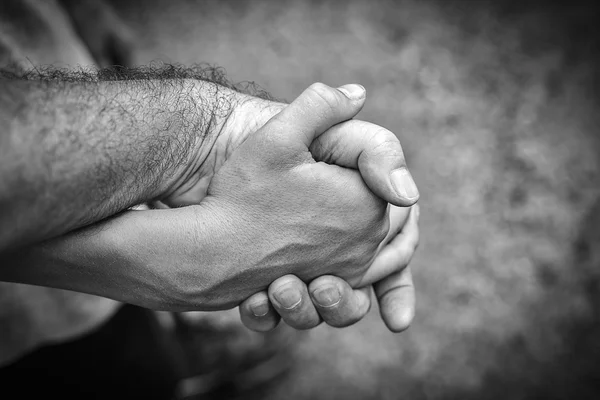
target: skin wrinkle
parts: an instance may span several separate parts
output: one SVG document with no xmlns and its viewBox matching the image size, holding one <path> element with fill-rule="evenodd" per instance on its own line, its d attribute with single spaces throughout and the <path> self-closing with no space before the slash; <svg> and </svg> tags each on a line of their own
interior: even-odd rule
<svg viewBox="0 0 600 400">
<path fill-rule="evenodd" d="M 250 120 L 246 125 L 239 127 L 235 127 L 238 123 L 236 115 L 233 112 L 228 115 L 225 123 L 221 129 L 224 130 L 228 129 L 239 130 L 244 134 L 236 135 L 218 135 L 212 146 L 216 148 L 216 152 L 211 149 L 205 164 L 210 165 L 212 176 L 222 166 L 234 149 L 238 147 L 254 132 L 260 127 L 257 121 L 266 119 L 259 115 L 268 111 L 269 115 L 273 115 L 282 110 L 287 105 L 268 101 L 267 104 L 261 100 L 259 109 L 255 112 L 256 118 Z M 247 99 L 243 99 L 239 102 L 240 107 L 253 108 L 257 103 L 255 97 L 248 97 Z M 209 180 L 206 176 L 202 178 L 204 180 L 202 190 L 203 196 L 207 193 Z M 229 128 L 230 124 L 236 128 Z M 221 145 L 224 139 L 225 143 Z"/>
<path fill-rule="evenodd" d="M 357 275 L 368 266 L 355 262 L 356 256 L 374 252 L 377 244 L 370 241 L 380 232 L 369 228 L 368 215 L 377 218 L 372 212 L 362 215 L 363 208 L 381 208 L 377 215 L 385 211 L 368 193 L 356 171 L 350 171 L 339 179 L 334 167 L 316 163 L 310 156 L 311 165 L 316 169 L 329 169 L 328 174 L 324 170 L 303 182 L 298 170 L 274 171 L 268 167 L 270 163 L 252 163 L 256 155 L 269 154 L 270 148 L 264 148 L 265 141 L 252 140 L 232 157 L 232 167 L 224 169 L 224 176 L 236 175 L 235 169 L 246 169 L 249 174 L 246 179 L 258 184 L 250 190 L 237 190 L 244 186 L 244 176 L 226 184 L 227 179 L 215 185 L 215 193 L 238 192 L 237 199 L 222 198 L 221 214 L 236 210 L 236 214 L 229 217 L 234 221 L 224 226 L 218 222 L 224 216 L 219 216 L 203 229 L 199 217 L 195 225 L 198 229 L 191 232 L 183 227 L 183 221 L 193 220 L 194 206 L 175 210 L 163 210 L 155 212 L 134 211 L 121 218 L 118 231 L 105 232 L 103 246 L 109 247 L 129 234 L 135 243 L 140 237 L 150 238 L 146 245 L 133 249 L 122 248 L 122 261 L 132 266 L 121 271 L 113 271 L 115 264 L 108 267 L 106 285 L 116 286 L 108 295 L 116 298 L 128 282 L 132 291 L 125 294 L 126 300 L 159 309 L 172 310 L 230 308 L 254 293 L 247 286 L 264 288 L 285 268 L 293 270 L 307 268 L 313 270 L 296 272 L 306 279 L 314 278 L 325 270 L 339 270 L 341 277 L 357 280 Z M 282 214 L 291 204 L 289 215 L 298 217 L 305 208 L 309 214 L 315 211 L 314 203 L 325 200 L 322 196 L 328 198 L 313 230 L 320 237 L 315 238 L 302 226 Z M 92 257 L 87 268 L 96 269 L 102 267 L 103 249 L 93 245 L 87 249 Z M 79 282 L 74 270 L 62 287 L 81 290 L 99 283 Z M 280 184 L 272 193 L 272 201 L 263 201 L 265 182 L 274 177 Z M 237 269 L 241 262 L 246 266 L 253 264 L 257 270 L 254 274 L 246 268 L 245 275 Z M 270 208 L 277 217 L 265 222 L 264 208 L 270 204 Z M 177 223 L 171 224 L 165 213 L 182 216 Z M 179 234 L 195 239 L 179 244 L 175 242 Z M 198 240 L 194 232 L 211 232 L 205 240 Z M 157 291 L 164 279 L 171 280 L 164 288 L 172 294 Z M 358 198 L 343 195 L 354 191 L 351 186 L 356 186 Z M 319 221 L 328 221 L 330 216 L 337 221 L 333 225 Z M 256 240 L 257 231 L 264 232 L 264 238 Z M 292 188 L 297 188 L 297 195 L 287 196 Z M 281 258 L 282 253 L 291 253 L 288 261 Z M 247 210 L 245 208 L 256 201 L 260 204 Z M 190 256 L 194 250 L 200 253 L 193 260 Z M 212 273 L 205 273 L 200 266 L 206 266 Z M 308 262 L 303 260 L 307 253 L 312 253 Z M 278 141 L 282 147 L 286 142 L 281 136 Z M 166 228 L 162 233 L 156 229 L 159 225 Z M 213 292 L 223 290 L 223 298 Z M 274 156 L 272 163 L 276 166 L 279 162 Z M 149 274 L 142 272 L 149 268 L 154 272 Z M 342 202 L 336 202 L 338 191 Z M 303 193 L 314 193 L 304 199 Z M 240 211 L 249 221 L 239 217 Z M 281 162 L 288 162 L 284 153 Z M 138 222 L 129 225 L 127 219 Z M 306 188 L 298 190 L 299 183 Z M 78 245 L 85 247 L 85 243 L 80 241 Z M 315 189 L 312 180 L 319 184 Z M 342 226 L 349 223 L 345 232 Z M 125 279 L 117 279 L 122 273 Z M 352 210 L 351 216 L 345 206 Z M 60 268 L 56 274 L 60 279 Z M 322 262 L 313 261 L 318 257 Z"/>
<path fill-rule="evenodd" d="M 221 309 L 223 303 L 227 307 L 237 305 L 236 298 L 245 298 L 258 291 L 266 289 L 267 285 L 254 287 L 249 287 L 248 285 L 236 285 L 235 282 L 252 282 L 251 276 L 255 278 L 257 273 L 265 276 L 280 275 L 284 275 L 288 273 L 295 273 L 301 279 L 306 280 L 310 276 L 304 276 L 301 272 L 294 270 L 298 268 L 297 260 L 290 260 L 287 255 L 301 251 L 304 257 L 312 252 L 311 248 L 306 248 L 297 242 L 278 249 L 265 256 L 256 264 L 269 266 L 258 271 L 240 266 L 227 270 L 221 271 L 226 279 L 215 280 L 216 284 L 207 288 L 203 288 L 202 293 L 197 291 L 194 296 L 201 299 L 204 307 L 211 304 L 212 300 L 218 300 L 221 305 L 217 309 Z M 230 293 L 232 299 L 228 304 L 222 296 L 212 299 L 211 293 L 222 293 L 224 288 L 238 287 L 236 286 L 243 286 L 243 289 Z M 306 264 L 317 265 L 317 260 L 330 259 L 338 252 L 333 251 L 329 254 L 314 253 L 312 262 L 307 261 Z M 365 252 L 361 252 L 354 258 L 362 266 L 366 269 L 370 261 L 364 257 Z M 340 262 L 334 264 L 330 262 L 333 271 L 347 265 L 345 261 L 341 260 Z M 352 282 L 346 275 L 345 280 Z M 327 273 L 328 271 L 321 270 L 320 273 Z M 357 276 L 362 272 L 357 271 Z M 338 274 L 332 274 L 334 277 Z M 311 272 L 309 267 L 308 271 Z"/>
<path fill-rule="evenodd" d="M 210 118 L 207 123 L 206 134 L 203 139 L 202 153 L 197 157 L 204 161 L 201 163 L 188 165 L 188 170 L 186 174 L 193 177 L 183 182 L 178 182 L 173 185 L 176 191 L 167 191 L 161 200 L 166 198 L 169 203 L 169 197 L 177 197 L 181 194 L 195 189 L 196 185 L 199 185 L 202 180 L 207 180 L 207 174 L 214 174 L 216 166 L 216 161 L 210 160 L 219 156 L 214 152 L 219 150 L 221 146 L 217 146 L 218 141 L 224 136 L 227 141 L 232 140 L 233 135 L 222 135 L 229 128 L 228 124 L 232 114 L 236 108 L 241 106 L 245 102 L 233 98 L 233 92 L 229 93 L 224 92 L 220 86 L 216 85 L 209 85 L 215 91 L 209 96 L 217 99 L 213 104 L 213 110 L 210 114 Z M 201 92 L 196 96 L 190 96 L 188 100 L 193 101 L 203 96 Z M 199 169 L 203 171 L 203 174 L 198 174 Z M 196 198 L 196 203 L 201 199 Z M 224 152 L 228 153 L 227 147 Z M 206 188 L 202 191 L 205 192 Z"/>
<path fill-rule="evenodd" d="M 168 123 L 166 121 L 164 125 L 162 128 L 165 130 L 167 130 L 171 128 L 171 126 L 166 124 Z M 178 103 L 181 98 L 179 97 L 178 97 L 177 99 Z M 184 113 L 182 109 L 181 114 L 183 114 Z M 179 142 L 176 144 L 180 144 Z M 180 117 L 181 119 L 181 116 Z"/>
<path fill-rule="evenodd" d="M 294 273 L 293 267 L 298 260 L 289 260 L 289 253 L 295 254 L 299 252 L 305 257 L 313 252 L 311 248 L 296 251 L 293 246 L 302 248 L 302 244 L 297 241 L 291 244 L 283 240 L 282 242 L 286 247 L 276 249 L 268 254 L 253 255 L 246 253 L 238 261 L 232 260 L 232 268 L 226 270 L 222 268 L 221 273 L 224 279 L 217 279 L 218 286 L 213 286 L 207 291 L 198 292 L 194 295 L 206 300 L 201 302 L 205 305 L 212 301 L 205 297 L 213 291 L 217 292 L 221 291 L 221 287 L 233 287 L 237 281 L 249 281 L 249 275 L 255 276 L 258 272 L 247 269 L 246 264 L 269 266 L 270 267 L 259 272 L 267 276 L 271 273 Z M 348 255 L 346 251 L 342 253 L 337 249 L 344 248 L 344 243 L 340 242 L 327 254 L 317 253 L 310 258 L 315 261 L 305 263 L 317 265 L 317 260 L 326 259 L 330 260 L 341 257 L 340 262 L 335 263 L 335 267 L 348 266 L 344 260 Z M 350 258 L 357 260 L 357 265 L 365 268 L 372 262 L 372 257 L 366 258 L 365 254 L 373 254 L 371 246 L 377 247 L 379 243 L 374 241 L 372 245 L 362 240 L 362 249 L 357 248 L 356 255 Z M 260 291 L 263 287 L 247 288 L 230 295 L 242 298 L 252 294 L 252 290 Z M 254 242 L 258 239 L 253 236 L 237 237 L 237 242 Z M 337 235 L 331 234 L 329 241 L 333 244 L 336 240 Z M 323 227 L 325 231 L 331 231 L 331 226 L 328 221 L 322 221 L 327 223 L 327 227 Z M 308 227 L 311 223 L 303 219 L 300 221 Z M 300 279 L 309 277 L 312 272 L 308 271 L 309 276 L 299 275 Z M 241 220 L 248 216 L 240 216 Z M 255 243 L 258 248 L 262 247 Z M 285 210 L 278 210 L 279 213 Z M 233 251 L 232 255 L 237 254 Z"/>
<path fill-rule="evenodd" d="M 187 68 L 175 65 L 153 65 L 149 67 L 76 70 L 41 68 L 25 70 L 16 68 L 0 70 L 1 100 L 9 104 L 0 115 L 0 121 L 12 128 L 0 136 L 0 142 L 4 144 L 18 132 L 24 142 L 19 146 L 30 154 L 26 157 L 11 150 L 12 156 L 3 157 L 3 168 L 18 176 L 28 177 L 29 186 L 16 189 L 30 203 L 40 197 L 40 190 L 58 194 L 69 191 L 69 197 L 87 205 L 86 215 L 76 215 L 72 210 L 82 208 L 74 204 L 61 210 L 48 205 L 58 220 L 72 221 L 71 229 L 83 226 L 140 203 L 142 193 L 154 193 L 159 190 L 161 181 L 173 181 L 177 172 L 186 169 L 179 177 L 181 183 L 203 167 L 202 160 L 210 157 L 216 140 L 224 126 L 221 120 L 227 120 L 237 105 L 233 95 L 240 89 L 269 98 L 266 93 L 252 83 L 243 83 L 238 86 L 226 82 L 223 69 L 198 65 Z M 83 171 L 72 167 L 72 160 L 77 156 L 88 167 Z M 57 227 L 50 225 L 42 236 L 51 235 Z M 135 152 L 131 148 L 132 134 L 138 140 Z M 31 160 L 39 160 L 42 164 L 34 167 Z M 54 202 L 65 197 L 52 195 Z M 195 156 L 198 162 L 185 162 Z M 200 154 L 190 154 L 199 147 Z M 200 83 L 202 90 L 194 89 Z M 107 199 L 99 204 L 98 199 Z M 14 178 L 13 184 L 21 180 Z M 137 135 L 144 130 L 144 136 Z M 217 163 L 217 156 L 211 163 Z"/>
</svg>

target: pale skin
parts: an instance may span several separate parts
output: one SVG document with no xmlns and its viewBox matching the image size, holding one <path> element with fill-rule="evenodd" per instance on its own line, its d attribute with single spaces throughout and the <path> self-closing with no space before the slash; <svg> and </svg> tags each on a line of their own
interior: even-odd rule
<svg viewBox="0 0 600 400">
<path fill-rule="evenodd" d="M 1 279 L 82 291 L 161 310 L 216 310 L 240 305 L 242 321 L 252 329 L 265 330 L 274 327 L 279 315 L 295 328 L 310 328 L 323 320 L 333 326 L 345 326 L 363 317 L 370 305 L 368 285 L 374 284 L 385 323 L 396 332 L 407 327 L 414 311 L 414 292 L 408 264 L 418 241 L 418 209 L 414 208 L 404 225 L 408 208 L 388 209 L 387 203 L 405 207 L 415 203 L 419 196 L 406 169 L 399 142 L 394 135 L 378 126 L 350 120 L 361 108 L 365 98 L 362 88 L 348 85 L 341 91 L 315 84 L 289 106 L 270 104 L 203 83 L 185 81 L 170 94 L 169 87 L 139 86 L 130 96 L 121 81 L 95 90 L 103 95 L 82 106 L 82 93 L 89 97 L 89 83 L 63 89 L 51 87 L 53 107 L 32 110 L 24 100 L 18 123 L 3 124 L 0 202 L 4 211 L 0 216 Z M 65 149 L 51 173 L 30 160 L 45 159 L 32 145 L 39 139 L 60 140 L 62 120 L 69 126 L 82 121 L 73 149 Z M 220 101 L 234 99 L 236 105 L 225 113 L 213 113 L 210 119 L 182 125 L 180 120 L 207 109 L 188 99 L 208 99 L 219 112 Z M 182 208 L 142 211 L 124 211 L 135 204 L 157 201 Z M 300 295 L 300 301 L 288 308 L 276 294 L 286 286 Z M 329 305 L 319 304 L 317 293 L 334 286 L 341 297 Z M 27 118 L 42 112 L 50 113 L 51 131 L 27 122 Z M 102 103 L 102 96 L 115 100 L 126 112 L 126 131 L 112 121 L 124 119 L 120 111 Z M 77 94 L 77 115 L 62 115 L 61 107 Z M 172 97 L 182 90 L 189 90 L 190 97 L 172 104 Z M 9 96 L 23 87 L 10 87 L 12 81 L 4 81 Z M 392 184 L 390 172 L 399 170 L 401 181 Z M 34 199 L 41 194 L 47 200 L 41 207 Z M 67 178 L 65 165 L 77 166 Z M 14 121 L 10 112 L 3 116 L 1 121 Z M 189 133 L 207 129 L 205 136 Z M 93 151 L 86 149 L 86 143 L 95 143 Z M 38 90 L 48 101 L 47 91 Z"/>
</svg>

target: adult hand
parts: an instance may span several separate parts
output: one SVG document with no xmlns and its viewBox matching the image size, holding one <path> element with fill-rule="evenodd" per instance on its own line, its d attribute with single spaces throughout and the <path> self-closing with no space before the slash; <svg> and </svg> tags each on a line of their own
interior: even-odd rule
<svg viewBox="0 0 600 400">
<path fill-rule="evenodd" d="M 218 134 L 213 136 L 200 150 L 195 160 L 179 172 L 171 187 L 165 190 L 157 201 L 171 207 L 199 204 L 204 198 L 214 176 L 232 155 L 234 151 L 272 119 L 283 129 L 296 128 L 310 131 L 303 144 L 304 155 L 316 161 L 358 170 L 366 184 L 379 198 L 398 206 L 409 206 L 417 202 L 419 193 L 407 168 L 401 145 L 395 135 L 384 128 L 367 122 L 350 119 L 357 115 L 364 105 L 367 94 L 362 86 L 351 84 L 335 89 L 320 83 L 314 83 L 293 102 L 293 106 L 242 95 L 233 102 L 238 103 L 219 128 Z M 309 136 L 316 140 L 308 143 Z M 271 135 L 277 137 L 278 131 Z"/>
<path fill-rule="evenodd" d="M 237 274 L 223 283 L 228 286 L 243 280 L 249 289 L 253 278 L 261 276 L 260 272 L 276 268 L 282 273 L 297 270 L 299 278 L 306 280 L 331 271 L 355 286 L 359 286 L 378 281 L 393 272 L 376 263 L 372 269 L 368 267 L 390 229 L 387 217 L 387 204 L 365 187 L 363 178 L 372 190 L 388 201 L 400 205 L 411 205 L 418 199 L 418 193 L 406 168 L 399 143 L 393 134 L 375 125 L 354 121 L 343 124 L 320 139 L 318 148 L 332 161 L 358 167 L 364 178 L 355 171 L 315 161 L 309 148 L 320 135 L 333 126 L 354 116 L 357 111 L 356 102 L 364 97 L 364 90 L 358 86 L 349 86 L 346 90 L 354 89 L 354 96 L 346 97 L 342 93 L 324 85 L 317 84 L 312 86 L 290 105 L 244 142 L 232 155 L 215 176 L 202 203 L 211 207 L 213 214 L 219 214 L 219 210 L 226 210 L 228 217 L 224 225 L 229 232 L 250 232 L 251 238 L 244 237 L 238 242 L 242 247 L 254 245 L 253 252 L 238 252 L 236 246 L 232 250 L 232 262 L 239 267 L 231 269 Z M 258 217 L 270 214 L 278 215 L 277 219 L 266 224 Z M 348 138 L 344 147 L 330 145 L 338 143 L 341 133 Z M 305 225 L 315 224 L 318 229 L 312 231 L 301 228 Z M 396 226 L 391 229 L 395 234 L 402 226 Z M 376 146 L 364 147 L 365 142 Z M 267 250 L 275 245 L 274 253 Z"/>
<path fill-rule="evenodd" d="M 311 283 L 312 303 L 308 288 L 298 277 L 291 275 L 276 280 L 269 288 L 270 296 L 265 292 L 258 293 L 245 301 L 240 308 L 242 320 L 251 329 L 263 331 L 276 327 L 280 314 L 289 325 L 301 329 L 314 327 L 323 320 L 333 326 L 347 326 L 363 318 L 370 306 L 369 287 L 354 292 L 348 284 L 338 277 L 324 276 Z M 337 125 L 319 136 L 310 144 L 310 151 L 316 160 L 359 170 L 371 189 L 393 201 L 394 197 L 387 172 L 392 171 L 403 161 L 402 151 L 396 137 L 385 129 L 360 121 L 351 121 Z M 414 314 L 414 293 L 410 271 L 403 271 L 411 258 L 418 243 L 418 226 L 416 221 L 405 228 L 399 238 L 394 238 L 396 232 L 390 231 L 384 243 L 394 239 L 377 258 L 378 264 L 387 263 L 389 271 L 397 271 L 376 285 L 379 300 L 382 305 L 381 310 L 384 321 L 393 332 L 407 328 Z M 362 108 L 365 98 L 364 94 L 346 99 L 333 91 L 329 103 L 324 105 L 325 110 L 340 110 L 356 114 Z M 393 207 L 390 214 L 392 226 L 402 227 L 408 215 L 408 209 Z M 197 203 L 204 197 L 210 180 L 204 179 L 204 184 L 200 189 L 190 190 L 182 196 L 192 203 Z M 211 165 L 214 171 L 224 163 L 236 147 L 230 146 L 214 153 L 221 155 L 219 161 L 213 156 Z M 319 304 L 315 294 L 331 292 L 325 289 L 333 289 L 333 293 L 339 296 L 338 301 L 325 306 Z M 283 110 L 283 105 L 275 104 L 268 108 L 262 107 L 256 109 L 268 114 Z M 359 87 L 351 85 L 339 89 L 343 93 L 348 93 L 348 89 L 363 90 Z M 319 84 L 310 90 L 331 90 Z M 223 140 L 219 143 L 241 143 L 238 135 L 238 141 Z M 228 132 L 242 132 L 239 126 L 235 129 L 228 128 Z M 182 204 L 181 199 L 171 198 L 171 202 Z M 275 307 L 269 305 L 269 298 Z"/>
<path fill-rule="evenodd" d="M 6 271 L 8 280 L 47 285 L 97 294 L 152 308 L 177 311 L 222 309 L 232 307 L 285 274 L 292 273 L 306 281 L 327 273 L 342 277 L 356 287 L 380 280 L 392 271 L 369 267 L 388 231 L 397 232 L 400 227 L 389 227 L 386 202 L 372 194 L 358 172 L 314 161 L 308 147 L 315 137 L 331 126 L 352 116 L 352 110 L 340 108 L 336 111 L 319 101 L 340 101 L 341 93 L 319 84 L 306 92 L 268 124 L 246 140 L 216 174 L 205 199 L 200 205 L 168 210 L 127 212 L 95 226 L 78 231 L 16 256 L 9 261 L 16 266 Z M 371 186 L 383 181 L 386 200 L 402 204 L 416 201 L 416 197 L 407 200 L 398 195 L 389 179 L 389 172 L 382 168 L 386 180 L 365 179 Z M 41 270 L 35 261 L 39 258 L 46 260 L 46 268 Z M 393 169 L 404 166 L 402 158 L 394 165 L 387 165 Z M 356 157 L 360 169 L 363 158 Z M 106 253 L 111 255 L 111 262 L 107 263 Z M 411 176 L 402 171 L 403 178 Z"/>
<path fill-rule="evenodd" d="M 335 276 L 327 275 L 314 279 L 308 286 L 295 275 L 287 275 L 274 281 L 269 287 L 268 291 L 259 292 L 246 300 L 239 307 L 241 320 L 250 329 L 262 332 L 274 329 L 282 318 L 288 325 L 298 329 L 311 329 L 324 322 L 333 327 L 344 327 L 354 324 L 366 316 L 371 306 L 371 294 L 372 290 L 370 286 L 354 289 L 344 280 Z M 388 235 L 387 244 L 376 257 L 374 264 L 387 264 L 386 268 L 397 271 L 374 284 L 381 317 L 387 327 L 393 332 L 400 332 L 408 328 L 414 316 L 415 308 L 415 292 L 410 269 L 408 265 L 413 256 L 419 241 L 418 219 L 419 215 L 419 207 L 416 203 L 410 209 L 391 207 L 390 218 L 408 219 L 397 236 Z"/>
</svg>

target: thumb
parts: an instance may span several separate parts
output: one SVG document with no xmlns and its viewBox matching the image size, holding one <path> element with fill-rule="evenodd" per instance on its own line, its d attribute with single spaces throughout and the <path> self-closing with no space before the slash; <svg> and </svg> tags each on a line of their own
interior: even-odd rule
<svg viewBox="0 0 600 400">
<path fill-rule="evenodd" d="M 315 160 L 337 165 L 342 167 L 358 169 L 367 186 L 380 198 L 397 206 L 411 206 L 419 200 L 419 193 L 415 183 L 407 167 L 400 141 L 394 134 L 386 129 L 371 123 L 357 120 L 352 120 L 334 126 L 315 140 L 310 147 L 310 151 Z"/>
<path fill-rule="evenodd" d="M 366 97 L 365 88 L 356 84 L 343 85 L 338 90 L 321 83 L 315 83 L 305 90 L 301 95 L 270 121 L 270 125 L 280 132 L 300 138 L 307 149 L 314 139 L 331 127 L 339 123 L 353 118 L 363 107 Z"/>
</svg>

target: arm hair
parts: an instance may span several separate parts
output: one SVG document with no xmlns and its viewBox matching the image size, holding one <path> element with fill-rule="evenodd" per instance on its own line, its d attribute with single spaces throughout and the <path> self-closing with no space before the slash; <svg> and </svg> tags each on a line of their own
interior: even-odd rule
<svg viewBox="0 0 600 400">
<path fill-rule="evenodd" d="M 103 219 L 138 204 L 157 198 L 177 178 L 176 174 L 202 154 L 202 149 L 219 130 L 236 105 L 238 92 L 250 92 L 264 98 L 270 98 L 253 84 L 229 84 L 222 69 L 204 65 L 187 68 L 174 65 L 153 65 L 149 67 L 69 70 L 49 68 L 26 70 L 0 69 L 0 251 L 41 241 Z"/>
</svg>

